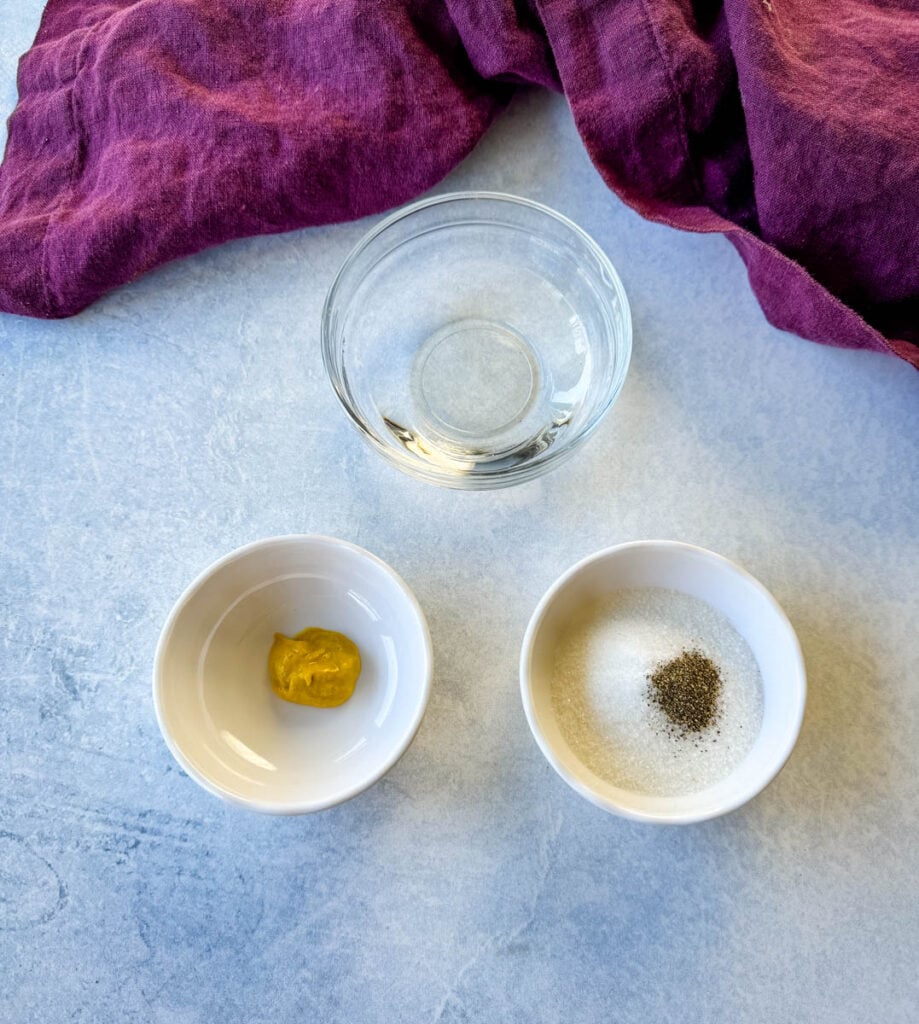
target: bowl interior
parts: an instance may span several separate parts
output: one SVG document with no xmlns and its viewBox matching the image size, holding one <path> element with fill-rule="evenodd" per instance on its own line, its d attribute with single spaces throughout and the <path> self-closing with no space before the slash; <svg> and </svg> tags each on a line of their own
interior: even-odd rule
<svg viewBox="0 0 919 1024">
<path fill-rule="evenodd" d="M 612 548 L 575 568 L 548 596 L 532 622 L 523 654 L 522 683 L 527 711 L 536 739 L 553 766 L 579 793 L 608 810 L 639 819 L 676 822 L 702 820 L 738 807 L 761 790 L 784 764 L 797 737 L 803 712 L 805 689 L 804 670 L 797 639 L 785 615 L 768 592 L 759 583 L 722 557 L 692 546 L 667 542 L 648 542 Z M 667 588 L 701 599 L 724 615 L 750 646 L 761 673 L 763 689 L 763 717 L 760 732 L 747 755 L 727 778 L 701 791 L 683 796 L 665 797 L 641 794 L 612 785 L 587 768 L 572 750 L 560 730 L 552 705 L 551 684 L 556 645 L 562 632 L 584 607 L 615 590 L 646 587 Z"/>
<path fill-rule="evenodd" d="M 311 810 L 344 800 L 379 777 L 396 760 L 413 736 L 426 704 L 430 667 L 428 632 L 419 608 L 396 575 L 361 549 L 323 538 L 283 538 L 250 548 L 221 562 L 184 597 L 163 634 L 156 672 L 157 705 L 165 735 L 179 761 L 201 783 L 221 795 L 268 810 Z M 337 630 L 354 639 L 362 655 L 362 671 L 353 697 L 339 708 L 318 709 L 291 704 L 276 697 L 269 683 L 267 660 L 275 631 L 290 635 L 309 626 Z"/>
<path fill-rule="evenodd" d="M 581 230 L 547 208 L 513 197 L 473 193 L 425 200 L 383 223 L 350 255 L 331 290 L 324 317 L 324 353 L 332 381 L 347 410 L 375 446 L 404 469 L 431 480 L 462 487 L 495 486 L 535 472 L 565 452 L 596 424 L 620 389 L 629 359 L 631 327 L 625 294 L 607 258 Z"/>
</svg>

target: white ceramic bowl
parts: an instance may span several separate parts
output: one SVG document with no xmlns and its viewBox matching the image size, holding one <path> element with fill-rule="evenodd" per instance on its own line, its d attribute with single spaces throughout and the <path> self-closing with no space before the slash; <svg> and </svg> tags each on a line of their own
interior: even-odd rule
<svg viewBox="0 0 919 1024">
<path fill-rule="evenodd" d="M 155 658 L 153 689 L 157 719 L 166 742 L 181 767 L 205 789 L 228 800 L 265 813 L 292 814 L 321 810 L 355 796 L 383 776 L 408 747 L 422 719 L 430 689 L 432 662 L 431 642 L 424 615 L 408 587 L 392 569 L 369 552 L 346 542 L 322 536 L 286 536 L 259 541 L 226 555 L 203 572 L 180 597 L 163 628 Z M 317 709 L 284 702 L 271 691 L 266 661 L 275 631 L 290 635 L 311 625 L 339 631 L 354 639 L 362 655 L 362 669 L 353 698 L 338 708 Z"/>
<path fill-rule="evenodd" d="M 712 818 L 736 809 L 760 792 L 777 774 L 791 753 L 801 727 L 806 695 L 805 669 L 798 640 L 788 619 L 774 598 L 758 581 L 728 559 L 701 548 L 670 541 L 644 541 L 619 545 L 593 554 L 564 573 L 543 596 L 528 625 L 521 652 L 520 677 L 523 704 L 530 728 L 545 757 L 557 772 L 578 793 L 604 810 L 635 820 L 666 824 L 684 824 Z M 750 646 L 762 676 L 764 704 L 761 730 L 748 754 L 727 778 L 700 792 L 674 797 L 646 795 L 611 785 L 587 768 L 570 748 L 560 731 L 551 701 L 551 680 L 555 647 L 560 629 L 576 615 L 579 607 L 616 590 L 647 587 L 672 589 L 699 598 L 725 615 Z"/>
</svg>

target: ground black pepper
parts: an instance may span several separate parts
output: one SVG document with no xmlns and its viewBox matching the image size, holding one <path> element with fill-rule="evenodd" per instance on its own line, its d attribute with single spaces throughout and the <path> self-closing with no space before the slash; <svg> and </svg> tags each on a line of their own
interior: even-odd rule
<svg viewBox="0 0 919 1024">
<path fill-rule="evenodd" d="M 698 649 L 683 650 L 679 656 L 657 666 L 653 673 L 649 676 L 648 699 L 663 712 L 672 728 L 667 730 L 681 736 L 700 733 L 717 721 L 722 683 L 719 668 Z"/>
</svg>

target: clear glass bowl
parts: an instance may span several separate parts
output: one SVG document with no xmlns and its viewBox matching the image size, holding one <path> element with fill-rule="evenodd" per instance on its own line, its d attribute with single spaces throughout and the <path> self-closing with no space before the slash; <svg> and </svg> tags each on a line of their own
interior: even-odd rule
<svg viewBox="0 0 919 1024">
<path fill-rule="evenodd" d="M 339 399 L 368 442 L 403 471 L 435 484 L 468 489 L 498 488 L 533 478 L 565 459 L 593 432 L 623 387 L 631 351 L 631 317 L 624 289 L 612 265 L 592 239 L 568 219 L 538 203 L 500 193 L 457 193 L 420 201 L 387 218 L 371 231 L 348 256 L 331 287 L 323 310 L 322 343 L 324 364 Z"/>
</svg>

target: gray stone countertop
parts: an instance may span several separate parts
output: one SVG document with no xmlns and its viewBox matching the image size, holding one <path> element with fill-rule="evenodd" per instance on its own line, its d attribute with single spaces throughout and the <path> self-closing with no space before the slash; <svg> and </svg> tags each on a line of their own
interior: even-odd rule
<svg viewBox="0 0 919 1024">
<path fill-rule="evenodd" d="M 14 1024 L 72 1022 L 507 1022 L 913 1022 L 918 1018 L 919 684 L 919 377 L 897 359 L 818 346 L 770 328 L 751 296 L 740 260 L 724 238 L 690 236 L 644 222 L 607 191 L 583 151 L 563 99 L 534 92 L 522 95 L 440 190 L 487 188 L 528 195 L 560 210 L 590 231 L 618 267 L 632 302 L 636 345 L 623 395 L 596 435 L 574 459 L 542 479 L 501 493 L 454 493 L 409 480 L 365 448 L 337 405 L 321 366 L 318 331 L 321 302 L 339 264 L 369 221 L 234 243 L 158 270 L 67 323 L 0 317 L 0 977 L 4 1019 Z M 657 828 L 615 819 L 584 802 L 554 774 L 529 736 L 515 671 L 522 632 L 538 597 L 559 573 L 587 552 L 624 540 L 655 536 L 696 542 L 738 560 L 776 594 L 799 632 L 809 671 L 809 702 L 801 738 L 784 772 L 758 799 L 730 816 L 697 827 Z M 382 782 L 351 802 L 315 816 L 277 820 L 225 805 L 201 790 L 176 767 L 157 730 L 150 697 L 151 660 L 161 624 L 184 585 L 214 558 L 256 537 L 318 531 L 358 542 L 390 562 L 414 589 L 430 621 L 436 659 L 432 699 L 414 745 Z M 15 102 L 15 63 L 38 27 L 39 0 L 7 0 L 0 43 L 0 118 Z"/>
</svg>

